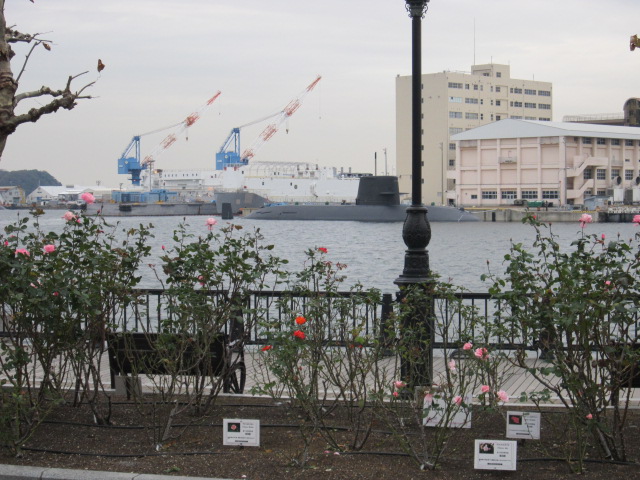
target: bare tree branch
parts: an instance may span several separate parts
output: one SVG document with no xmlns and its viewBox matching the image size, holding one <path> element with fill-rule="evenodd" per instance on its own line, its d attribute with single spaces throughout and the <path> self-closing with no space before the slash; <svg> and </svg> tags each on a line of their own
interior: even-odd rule
<svg viewBox="0 0 640 480">
<path fill-rule="evenodd" d="M 19 31 L 13 26 L 7 27 L 5 15 L 6 0 L 0 0 L 0 156 L 2 155 L 8 136 L 12 134 L 19 125 L 28 122 L 36 122 L 44 115 L 56 112 L 60 109 L 70 110 L 75 107 L 77 100 L 93 98 L 83 93 L 96 82 L 89 82 L 73 93 L 70 86 L 74 80 L 89 72 L 83 72 L 77 75 L 69 76 L 64 89 L 52 89 L 46 85 L 35 91 L 17 93 L 18 84 L 36 47 L 42 44 L 45 49 L 50 50 L 50 41 L 40 37 L 42 33 L 26 34 Z M 10 44 L 19 42 L 32 44 L 18 75 L 14 77 L 11 66 L 11 61 L 15 54 Z M 29 109 L 25 114 L 16 114 L 15 109 L 20 101 L 31 98 L 36 98 L 45 96 L 53 97 L 45 105 Z"/>
<path fill-rule="evenodd" d="M 18 84 L 19 82 L 21 77 L 25 70 L 25 69 L 30 57 L 34 50 L 41 42 L 37 42 L 32 45 L 28 53 L 25 57 L 22 67 L 18 75 L 15 80 Z"/>
</svg>

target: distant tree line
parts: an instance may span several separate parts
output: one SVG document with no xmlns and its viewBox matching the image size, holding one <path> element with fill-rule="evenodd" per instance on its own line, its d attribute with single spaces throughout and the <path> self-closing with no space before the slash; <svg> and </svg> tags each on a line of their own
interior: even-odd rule
<svg viewBox="0 0 640 480">
<path fill-rule="evenodd" d="M 60 186 L 63 184 L 60 182 L 47 172 L 38 170 L 24 170 L 8 171 L 0 169 L 0 186 L 19 186 L 24 190 L 25 196 L 30 194 L 35 189 L 42 185 L 51 186 Z"/>
</svg>

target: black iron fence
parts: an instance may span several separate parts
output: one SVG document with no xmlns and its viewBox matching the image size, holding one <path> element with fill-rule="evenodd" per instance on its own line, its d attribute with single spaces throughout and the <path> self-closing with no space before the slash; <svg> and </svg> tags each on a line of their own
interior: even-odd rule
<svg viewBox="0 0 640 480">
<path fill-rule="evenodd" d="M 322 313 L 342 325 L 342 332 L 349 328 L 357 328 L 365 338 L 394 338 L 394 332 L 389 330 L 393 324 L 392 315 L 399 310 L 393 294 L 383 294 L 375 303 L 356 292 L 342 292 L 326 295 L 298 293 L 287 291 L 252 291 L 243 296 L 241 303 L 236 299 L 238 315 L 226 315 L 230 320 L 219 324 L 222 331 L 232 337 L 241 333 L 245 335 L 246 344 L 261 345 L 268 343 L 272 333 L 276 330 L 293 326 L 292 311 L 305 316 L 322 302 Z M 534 337 L 524 338 L 497 335 L 495 326 L 500 323 L 504 314 L 500 302 L 487 293 L 460 293 L 448 298 L 433 298 L 433 313 L 435 317 L 434 349 L 457 348 L 468 341 L 506 350 L 514 349 L 537 350 L 540 345 L 539 338 Z M 112 328 L 118 331 L 133 331 L 158 332 L 182 310 L 166 289 L 135 289 L 126 304 L 114 309 L 111 320 Z M 230 301 L 229 292 L 201 290 L 197 292 L 199 300 L 212 312 Z M 13 313 L 8 306 L 0 303 L 0 336 L 7 336 Z M 331 344 L 344 344 L 346 340 L 339 329 L 332 328 L 329 320 L 326 335 Z M 633 327 L 634 332 L 639 332 L 637 318 Z"/>
</svg>

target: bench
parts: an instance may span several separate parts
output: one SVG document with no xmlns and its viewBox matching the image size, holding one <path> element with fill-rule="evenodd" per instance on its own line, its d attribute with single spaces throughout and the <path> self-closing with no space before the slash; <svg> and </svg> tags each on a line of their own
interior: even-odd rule
<svg viewBox="0 0 640 480">
<path fill-rule="evenodd" d="M 197 353 L 195 345 L 189 346 L 190 339 L 181 337 L 177 334 L 167 334 L 132 332 L 108 332 L 106 336 L 108 357 L 111 375 L 111 388 L 115 388 L 115 375 L 127 376 L 140 374 L 157 375 L 166 375 L 171 373 L 166 358 L 179 359 L 184 367 L 180 369 L 179 375 L 197 375 L 223 377 L 223 393 L 243 393 L 246 380 L 246 371 L 243 349 L 235 346 L 235 342 L 230 342 L 227 335 L 220 335 L 210 342 L 207 354 Z M 127 397 L 130 397 L 130 383 L 126 383 L 127 387 Z M 161 353 L 163 351 L 168 353 L 164 358 Z M 175 355 L 170 354 L 175 350 Z"/>
</svg>

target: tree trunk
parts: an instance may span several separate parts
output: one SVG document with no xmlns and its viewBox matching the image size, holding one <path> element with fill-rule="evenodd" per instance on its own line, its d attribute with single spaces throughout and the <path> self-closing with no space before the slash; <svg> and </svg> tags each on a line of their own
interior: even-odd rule
<svg viewBox="0 0 640 480">
<path fill-rule="evenodd" d="M 4 10 L 5 8 L 5 0 L 0 0 L 0 158 L 6 144 L 7 136 L 15 131 L 15 125 L 8 121 L 14 116 L 14 100 L 18 85 L 14 79 L 13 73 L 11 69 L 11 59 L 14 53 L 6 39 L 6 23 Z"/>
</svg>

